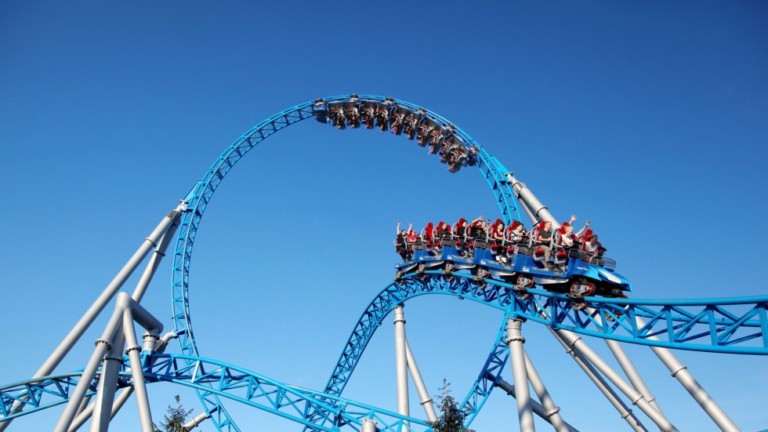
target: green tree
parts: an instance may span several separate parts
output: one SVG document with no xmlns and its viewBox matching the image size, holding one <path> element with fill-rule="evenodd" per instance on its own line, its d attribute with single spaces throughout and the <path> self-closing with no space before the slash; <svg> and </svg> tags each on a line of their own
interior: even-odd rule
<svg viewBox="0 0 768 432">
<path fill-rule="evenodd" d="M 450 383 L 444 379 L 442 387 L 439 389 L 440 393 L 438 397 L 438 407 L 441 413 L 437 421 L 432 425 L 435 432 L 475 432 L 469 429 L 464 426 L 465 414 L 459 409 L 456 400 L 450 395 Z"/>
<path fill-rule="evenodd" d="M 155 424 L 155 432 L 187 432 L 187 429 L 183 426 L 186 422 L 187 418 L 192 411 L 192 409 L 187 410 L 180 404 L 180 395 L 175 395 L 175 406 L 169 405 L 163 421 L 160 426 L 162 429 L 158 428 Z"/>
</svg>

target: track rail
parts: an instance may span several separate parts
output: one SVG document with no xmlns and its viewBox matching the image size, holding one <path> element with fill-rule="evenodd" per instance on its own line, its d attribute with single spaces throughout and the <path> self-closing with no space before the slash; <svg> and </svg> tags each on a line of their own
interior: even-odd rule
<svg viewBox="0 0 768 432">
<path fill-rule="evenodd" d="M 404 421 L 427 426 L 423 420 L 405 417 L 389 411 L 345 399 L 340 396 L 368 344 L 386 316 L 398 305 L 423 295 L 445 295 L 476 302 L 503 312 L 503 321 L 488 359 L 462 404 L 468 423 L 472 421 L 490 394 L 508 359 L 504 325 L 507 317 L 522 318 L 576 333 L 644 345 L 724 353 L 768 355 L 768 340 L 766 336 L 768 297 L 714 299 L 705 301 L 679 300 L 674 301 L 585 298 L 592 308 L 592 313 L 570 309 L 567 296 L 539 290 L 530 290 L 532 296 L 524 301 L 519 298 L 511 285 L 488 278 L 482 288 L 471 274 L 456 272 L 448 278 L 440 272 L 427 272 L 426 275 L 409 274 L 400 282 L 390 284 L 373 299 L 358 321 L 323 393 L 287 385 L 239 367 L 222 362 L 188 355 L 154 354 L 146 356 L 144 373 L 148 382 L 168 381 L 194 388 L 212 406 L 222 397 L 249 405 L 296 422 L 314 430 L 324 431 L 342 427 L 358 430 L 363 418 L 376 419 L 383 430 L 396 430 Z M 80 373 L 73 373 L 32 379 L 0 388 L 0 418 L 7 420 L 63 404 L 79 381 Z M 215 409 L 208 413 L 217 423 L 227 427 L 227 417 L 223 410 Z M 11 415 L 13 402 L 25 400 L 28 409 Z M 647 319 L 646 326 L 632 326 L 629 322 L 632 316 Z M 131 386 L 130 374 L 124 370 L 120 386 Z M 613 317 L 613 321 L 595 319 L 598 314 Z M 95 392 L 98 376 L 89 388 L 90 393 Z"/>
<path fill-rule="evenodd" d="M 185 197 L 189 209 L 182 217 L 175 244 L 172 275 L 172 315 L 182 353 L 194 358 L 200 355 L 194 336 L 192 324 L 189 293 L 191 260 L 195 240 L 203 215 L 215 192 L 231 169 L 251 150 L 270 136 L 287 127 L 313 117 L 317 108 L 327 108 L 327 104 L 352 102 L 351 96 L 335 96 L 322 99 L 324 105 L 316 105 L 316 101 L 308 101 L 280 112 L 255 125 L 227 148 L 217 159 Z M 428 119 L 438 125 L 452 128 L 464 146 L 477 148 L 477 167 L 489 185 L 499 207 L 503 220 L 507 223 L 514 219 L 521 219 L 514 191 L 506 176 L 507 171 L 499 161 L 489 154 L 465 132 L 437 113 L 406 101 L 374 95 L 360 95 L 359 100 L 382 105 L 387 101 L 413 111 L 421 110 Z M 223 411 L 224 423 L 214 422 L 219 430 L 230 431 L 240 431 L 216 397 L 205 399 L 200 397 L 206 412 Z"/>
</svg>

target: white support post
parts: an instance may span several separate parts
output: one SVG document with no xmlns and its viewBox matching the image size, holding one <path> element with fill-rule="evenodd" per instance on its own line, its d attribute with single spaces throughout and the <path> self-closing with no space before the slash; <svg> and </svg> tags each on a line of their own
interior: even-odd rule
<svg viewBox="0 0 768 432">
<path fill-rule="evenodd" d="M 605 341 L 611 351 L 633 386 L 660 414 L 666 417 L 645 383 L 619 342 L 607 339 Z"/>
<path fill-rule="evenodd" d="M 410 416 L 409 407 L 407 359 L 406 350 L 405 322 L 403 306 L 399 305 L 394 310 L 395 342 L 396 371 L 397 397 L 398 413 L 405 416 Z M 404 430 L 408 430 L 408 423 L 405 423 Z"/>
<path fill-rule="evenodd" d="M 424 408 L 428 421 L 432 422 L 436 422 L 438 419 L 434 408 L 433 399 L 431 398 L 425 385 L 409 344 L 406 337 L 406 354 L 408 366 L 411 376 L 420 398 L 420 403 Z"/>
<path fill-rule="evenodd" d="M 135 301 L 140 302 L 159 265 L 162 260 L 173 237 L 179 225 L 179 221 L 180 217 L 174 217 L 169 228 L 167 230 L 163 235 L 150 259 L 134 291 L 131 296 Z"/>
<path fill-rule="evenodd" d="M 650 347 L 671 373 L 673 377 L 677 379 L 722 431 L 735 432 L 740 430 L 728 416 L 711 397 L 708 393 L 697 381 L 682 363 L 667 349 L 660 347 Z M 639 328 L 645 327 L 645 323 L 643 319 L 636 316 L 636 322 Z M 648 339 L 659 340 L 656 336 L 652 336 Z"/>
<path fill-rule="evenodd" d="M 515 384 L 517 385 L 516 390 L 517 395 L 516 399 L 521 432 L 529 432 L 535 430 L 530 395 L 528 379 L 525 363 L 525 357 L 523 349 L 523 344 L 525 340 L 521 333 L 521 326 L 524 320 L 513 318 L 507 318 L 507 337 L 506 342 L 509 348 Z"/>
<path fill-rule="evenodd" d="M 561 330 L 556 331 L 562 336 L 569 346 L 575 350 L 577 354 L 591 363 L 639 408 L 664 432 L 672 432 L 677 430 L 668 420 L 657 411 L 630 385 L 625 381 L 593 351 L 577 337 L 571 333 Z"/>
<path fill-rule="evenodd" d="M 361 432 L 377 432 L 377 423 L 374 421 L 370 419 L 366 418 L 364 418 L 362 424 Z"/>
<path fill-rule="evenodd" d="M 619 342 L 608 339 L 604 340 L 632 385 L 654 409 L 666 418 L 666 416 L 656 402 L 649 389 Z M 603 322 L 603 317 L 593 308 L 589 307 L 585 309 L 601 326 Z"/>
<path fill-rule="evenodd" d="M 548 210 L 525 184 L 516 179 L 512 173 L 507 173 L 506 177 L 518 199 L 518 201 L 524 204 L 526 211 L 529 215 L 533 215 L 533 221 L 534 223 L 542 220 L 552 222 L 553 225 L 558 226 L 558 222 Z"/>
<path fill-rule="evenodd" d="M 101 374 L 97 389 L 90 428 L 90 432 L 105 432 L 108 430 L 111 417 L 111 411 L 117 386 L 118 375 L 123 363 L 122 354 L 122 348 L 124 345 L 124 337 L 119 327 L 118 332 L 113 339 L 111 346 L 103 360 Z"/>
<path fill-rule="evenodd" d="M 549 328 L 550 332 L 588 377 L 614 407 L 618 412 L 621 418 L 625 420 L 633 431 L 638 432 L 647 432 L 647 430 L 633 413 L 599 374 L 590 363 L 578 355 L 575 351 L 563 338 L 561 334 Z"/>
<path fill-rule="evenodd" d="M 546 417 L 550 419 L 550 423 L 554 426 L 557 432 L 568 432 L 568 428 L 559 413 L 560 408 L 555 405 L 533 363 L 524 349 L 523 352 L 525 361 L 527 376 L 533 389 L 537 395 L 538 399 L 546 410 Z"/>
<path fill-rule="evenodd" d="M 549 411 L 541 404 L 534 400 L 531 400 L 532 409 L 535 414 L 548 423 L 553 424 L 550 417 Z M 510 397 L 516 398 L 515 386 L 501 378 L 499 378 L 493 383 L 498 387 L 508 394 Z M 567 432 L 578 432 L 578 430 L 568 423 L 563 421 Z"/>
<path fill-rule="evenodd" d="M 154 426 L 152 421 L 151 414 L 143 372 L 142 364 L 139 352 L 141 348 L 138 344 L 135 332 L 132 312 L 130 308 L 125 311 L 123 318 L 123 328 L 127 345 L 126 352 L 129 356 L 130 361 L 130 365 L 133 381 L 133 386 L 136 396 L 137 407 L 139 415 L 142 432 L 154 432 Z"/>
<path fill-rule="evenodd" d="M 122 312 L 121 308 L 116 308 L 107 325 L 103 333 L 101 338 L 96 341 L 96 346 L 83 372 L 77 385 L 73 391 L 55 429 L 56 432 L 66 432 L 69 428 L 89 387 L 98 367 L 101 362 L 103 357 L 112 346 L 115 333 L 121 324 Z"/>
<path fill-rule="evenodd" d="M 133 393 L 133 387 L 125 387 L 116 397 L 112 409 L 111 416 L 109 417 L 113 418 L 119 410 Z M 91 404 L 79 414 L 74 420 L 68 431 L 69 432 L 76 432 L 91 416 L 94 408 L 94 404 Z"/>
<path fill-rule="evenodd" d="M 187 207 L 186 201 L 182 201 L 175 209 L 165 216 L 134 253 L 128 261 L 74 326 L 32 377 L 39 377 L 50 375 L 104 308 L 114 295 L 118 291 L 151 249 L 167 231 L 172 224 L 177 221 L 180 215 Z M 20 412 L 25 405 L 23 401 L 15 401 L 11 408 L 12 413 Z M 0 424 L 0 432 L 4 431 L 9 427 L 13 420 L 8 420 Z"/>
<path fill-rule="evenodd" d="M 207 412 L 202 412 L 189 421 L 183 425 L 183 431 L 189 431 L 196 427 L 204 421 L 209 418 L 210 418 L 210 414 L 206 413 Z"/>
</svg>

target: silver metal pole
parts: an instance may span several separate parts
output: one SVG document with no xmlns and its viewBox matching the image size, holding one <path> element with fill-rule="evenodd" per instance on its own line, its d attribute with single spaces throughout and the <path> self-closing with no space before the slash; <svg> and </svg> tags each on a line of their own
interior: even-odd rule
<svg viewBox="0 0 768 432">
<path fill-rule="evenodd" d="M 123 308 L 119 305 L 115 309 L 100 339 L 96 340 L 96 347 L 88 363 L 85 368 L 78 384 L 70 397 L 65 409 L 60 418 L 55 430 L 57 432 L 64 432 L 68 430 L 74 418 L 80 403 L 88 388 L 103 357 L 111 347 L 116 333 L 121 324 Z"/>
<path fill-rule="evenodd" d="M 560 408 L 556 406 L 547 390 L 527 352 L 524 349 L 523 352 L 525 359 L 526 370 L 528 379 L 538 398 L 541 403 L 546 410 L 546 416 L 551 419 L 550 423 L 554 426 L 557 432 L 568 432 L 568 429 L 559 413 Z"/>
<path fill-rule="evenodd" d="M 69 401 L 57 424 L 55 432 L 63 432 L 68 430 L 83 398 L 105 353 L 111 345 L 109 341 L 101 339 L 96 341 L 96 347 L 83 372 L 78 383 L 70 397 Z"/>
<path fill-rule="evenodd" d="M 550 332 L 577 364 L 591 380 L 618 412 L 622 419 L 624 419 L 633 430 L 637 432 L 647 432 L 647 430 L 633 413 L 599 374 L 590 363 L 578 355 L 574 349 L 567 343 L 559 333 L 550 328 Z"/>
<path fill-rule="evenodd" d="M 533 214 L 536 221 L 542 220 L 552 222 L 554 226 L 559 223 L 549 211 L 546 206 L 544 206 L 527 186 L 523 183 L 516 179 L 512 173 L 507 173 L 506 176 L 512 187 L 513 191 L 517 194 L 518 200 L 526 206 Z"/>
<path fill-rule="evenodd" d="M 165 231 L 149 261 L 131 297 L 138 302 L 140 302 L 161 261 L 165 255 L 165 253 L 179 225 L 179 217 L 174 217 L 169 228 Z"/>
<path fill-rule="evenodd" d="M 434 407 L 433 400 L 430 396 L 423 380 L 409 344 L 406 337 L 406 345 L 405 343 L 407 363 L 410 373 L 420 398 L 420 403 L 424 408 L 427 419 L 431 422 L 436 422 L 438 419 Z"/>
<path fill-rule="evenodd" d="M 535 400 L 531 400 L 532 409 L 535 414 L 548 423 L 552 424 L 548 410 L 542 405 Z M 515 390 L 515 386 L 501 378 L 499 378 L 493 383 L 507 393 L 510 397 L 516 398 Z M 578 432 L 578 430 L 568 423 L 563 421 L 566 428 L 565 430 L 569 432 Z"/>
<path fill-rule="evenodd" d="M 76 432 L 91 416 L 94 408 L 94 404 L 91 404 L 76 417 L 72 423 L 68 432 Z M 112 408 L 111 417 L 112 419 L 119 410 L 133 393 L 133 387 L 127 387 L 116 396 L 114 404 Z"/>
<path fill-rule="evenodd" d="M 206 413 L 207 412 L 202 412 L 186 423 L 182 426 L 184 431 L 189 431 L 196 427 L 204 421 L 209 418 L 210 418 L 210 414 Z"/>
<path fill-rule="evenodd" d="M 77 414 L 79 417 L 81 413 L 88 409 L 91 400 L 91 396 L 87 396 L 85 397 L 84 397 L 77 412 Z"/>
<path fill-rule="evenodd" d="M 138 344 L 135 332 L 132 313 L 129 307 L 125 312 L 123 318 L 123 328 L 127 344 L 126 351 L 130 359 L 130 364 L 133 381 L 133 386 L 136 396 L 137 407 L 139 414 L 142 432 L 154 432 L 154 428 L 151 415 L 141 360 L 139 352 L 141 348 Z"/>
<path fill-rule="evenodd" d="M 122 348 L 124 344 L 124 338 L 121 332 L 115 335 L 110 348 L 104 358 L 92 415 L 92 420 L 90 426 L 90 432 L 106 432 L 109 427 L 110 415 L 114 400 L 114 396 L 117 389 L 117 385 L 118 375 L 123 363 L 122 354 Z"/>
<path fill-rule="evenodd" d="M 399 304 L 394 311 L 395 341 L 396 373 L 398 413 L 405 416 L 410 416 L 409 406 L 406 347 L 405 326 L 405 322 L 403 306 Z M 408 422 L 403 426 L 408 429 Z"/>
<path fill-rule="evenodd" d="M 674 378 L 678 380 L 722 431 L 739 431 L 738 427 L 719 406 L 711 397 L 708 393 L 697 381 L 687 369 L 668 349 L 659 347 L 650 347 L 668 369 Z M 636 322 L 639 327 L 645 326 L 645 322 L 642 318 L 636 317 Z M 648 339 L 658 340 L 656 336 L 652 336 Z"/>
<path fill-rule="evenodd" d="M 664 432 L 678 431 L 666 418 L 657 411 L 630 385 L 625 381 L 593 351 L 586 344 L 582 343 L 581 338 L 575 336 L 569 332 L 558 330 L 568 344 L 581 356 L 590 362 L 607 378 L 650 418 Z"/>
<path fill-rule="evenodd" d="M 67 335 L 33 377 L 49 375 L 82 335 L 87 328 L 129 277 L 153 246 L 157 244 L 160 238 L 177 218 L 186 207 L 186 203 L 182 202 L 177 208 L 164 217 L 155 229 L 118 273 L 115 277 Z"/>
<path fill-rule="evenodd" d="M 632 362 L 619 342 L 605 338 L 606 343 L 632 385 L 649 403 L 655 409 L 666 418 L 666 416 L 656 402 L 645 383 Z M 593 316 L 600 326 L 603 322 L 603 318 L 594 308 L 587 307 L 586 312 Z"/>
<path fill-rule="evenodd" d="M 364 417 L 362 425 L 361 432 L 377 432 L 377 423 L 371 419 L 365 418 Z"/>
<path fill-rule="evenodd" d="M 663 412 L 640 375 L 619 342 L 607 339 L 605 341 L 611 351 L 633 386 L 659 413 L 666 416 Z"/>
<path fill-rule="evenodd" d="M 525 358 L 523 350 L 523 344 L 525 340 L 521 333 L 521 326 L 524 320 L 513 318 L 507 318 L 507 337 L 506 342 L 509 348 L 514 380 L 516 384 L 516 399 L 521 432 L 535 431 L 535 427 L 533 419 L 528 380 L 525 363 Z"/>
<path fill-rule="evenodd" d="M 175 209 L 165 216 L 140 246 L 128 261 L 75 325 L 54 350 L 33 376 L 38 377 L 50 375 L 56 367 L 71 349 L 90 325 L 128 278 L 153 246 L 172 223 L 186 209 L 187 203 L 183 200 Z M 11 412 L 16 413 L 23 409 L 24 402 L 18 401 L 12 405 Z M 9 427 L 13 419 L 0 423 L 0 432 L 4 431 Z"/>
</svg>

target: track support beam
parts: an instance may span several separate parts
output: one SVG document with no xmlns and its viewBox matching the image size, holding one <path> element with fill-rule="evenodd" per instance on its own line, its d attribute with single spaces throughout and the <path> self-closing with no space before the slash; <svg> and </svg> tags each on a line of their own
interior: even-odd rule
<svg viewBox="0 0 768 432">
<path fill-rule="evenodd" d="M 523 348 L 523 344 L 525 340 L 521 333 L 521 327 L 524 320 L 513 318 L 508 318 L 507 323 L 507 338 L 506 342 L 509 347 L 514 379 L 516 386 L 516 397 L 520 430 L 523 432 L 528 432 L 535 431 L 528 379 L 525 355 Z"/>
<path fill-rule="evenodd" d="M 394 310 L 395 342 L 396 375 L 397 391 L 397 399 L 398 413 L 404 416 L 410 416 L 409 405 L 407 366 L 407 357 L 406 350 L 407 343 L 405 333 L 405 320 L 403 306 L 399 304 Z M 406 422 L 404 429 L 408 427 Z"/>
<path fill-rule="evenodd" d="M 682 363 L 667 349 L 659 347 L 650 347 L 653 351 L 668 369 L 673 377 L 677 379 L 722 431 L 732 432 L 736 432 L 740 430 L 728 416 L 711 397 L 708 393 L 697 381 Z M 642 328 L 645 324 L 641 317 L 636 317 L 637 325 Z"/>
</svg>

